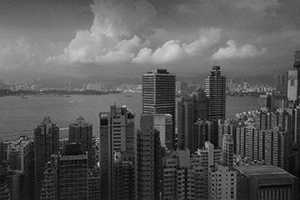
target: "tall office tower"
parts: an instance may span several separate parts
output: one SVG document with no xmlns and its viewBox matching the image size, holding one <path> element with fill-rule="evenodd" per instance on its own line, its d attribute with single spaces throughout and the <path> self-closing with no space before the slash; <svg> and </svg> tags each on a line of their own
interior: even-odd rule
<svg viewBox="0 0 300 200">
<path fill-rule="evenodd" d="M 195 137 L 194 125 L 197 121 L 199 119 L 207 119 L 208 98 L 206 96 L 205 92 L 200 88 L 194 92 L 190 95 L 189 95 L 182 97 L 176 99 L 176 121 L 175 123 L 176 127 L 175 129 L 178 136 L 178 148 L 183 150 L 187 148 L 188 148 L 193 152 L 191 148 L 192 138 Z"/>
<path fill-rule="evenodd" d="M 276 86 L 277 94 L 285 96 L 287 95 L 287 74 L 285 73 L 283 74 L 279 74 L 277 75 Z"/>
<path fill-rule="evenodd" d="M 137 137 L 135 145 L 135 169 L 136 185 L 135 192 L 136 190 L 135 199 L 138 200 L 146 200 L 154 199 L 152 200 L 160 199 L 161 188 L 160 184 L 161 180 L 162 160 L 163 147 L 161 145 L 160 136 L 160 132 L 155 127 L 155 115 L 151 114 L 142 114 L 140 121 L 140 130 L 137 131 Z"/>
<path fill-rule="evenodd" d="M 211 138 L 212 138 L 211 142 L 216 146 L 218 146 L 218 120 L 225 120 L 226 108 L 226 77 L 221 75 L 220 66 L 213 66 L 211 71 L 211 75 L 207 76 L 205 80 L 205 91 L 206 95 L 208 98 L 208 120 L 213 122 Z"/>
<path fill-rule="evenodd" d="M 172 114 L 172 124 L 175 125 L 175 100 L 176 84 L 176 80 L 175 75 L 171 74 L 165 69 L 156 69 L 143 75 L 142 94 L 143 114 Z M 175 126 L 173 126 L 173 139 L 172 137 L 173 148 L 175 149 L 177 145 L 177 139 L 175 135 Z"/>
<path fill-rule="evenodd" d="M 299 181 L 298 179 L 282 169 L 275 166 L 269 165 L 249 165 L 245 166 L 237 166 L 235 167 L 238 172 L 237 181 L 237 195 L 238 199 L 242 199 L 255 200 L 260 199 L 267 200 L 271 199 L 284 200 L 299 200 L 298 187 Z"/>
<path fill-rule="evenodd" d="M 35 198 L 36 200 L 40 199 L 40 191 L 42 184 L 43 178 L 43 174 L 45 169 L 45 165 L 49 160 L 52 154 L 57 153 L 59 150 L 59 129 L 56 125 L 51 122 L 50 117 L 45 117 L 42 123 L 34 129 L 34 150 L 35 178 Z"/>
<path fill-rule="evenodd" d="M 201 163 L 201 158 L 193 154 L 191 155 L 189 150 L 178 150 L 174 152 L 170 155 L 163 157 L 163 167 L 162 190 L 162 200 L 174 199 L 181 200 L 205 199 L 205 196 L 203 195 L 207 189 L 207 185 L 205 185 L 205 172 L 204 168 Z"/>
<path fill-rule="evenodd" d="M 58 186 L 59 194 L 59 199 L 63 200 L 64 199 L 77 199 L 88 200 L 88 178 L 87 180 L 88 172 L 88 158 L 87 154 L 81 154 L 81 146 L 76 144 L 71 144 L 67 145 L 65 154 L 60 157 L 58 163 L 58 176 L 59 182 Z"/>
<path fill-rule="evenodd" d="M 17 170 L 20 175 L 20 180 L 22 183 L 19 188 L 19 193 L 21 197 L 22 195 L 22 199 L 26 200 L 27 199 L 34 199 L 34 160 L 33 161 L 34 156 L 33 141 L 29 138 L 25 136 L 21 136 L 18 140 L 14 141 L 11 141 L 11 142 L 7 148 L 7 157 L 9 165 L 11 170 Z"/>
<path fill-rule="evenodd" d="M 210 188 L 208 184 L 209 178 L 209 169 L 215 165 L 216 163 L 220 163 L 222 154 L 221 153 L 221 149 L 216 148 L 215 149 L 213 144 L 209 142 L 205 142 L 205 148 L 201 149 L 199 149 L 195 152 L 195 156 L 200 158 L 201 167 L 202 166 L 204 167 L 204 171 L 203 171 L 205 176 L 200 178 L 203 180 L 201 192 L 201 199 L 208 199 L 208 192 Z"/>
<path fill-rule="evenodd" d="M 211 75 L 207 76 L 205 80 L 205 91 L 209 101 L 208 120 L 213 121 L 217 121 L 220 119 L 225 120 L 226 108 L 226 77 L 221 75 L 220 66 L 213 66 L 211 71 Z"/>
<path fill-rule="evenodd" d="M 134 162 L 134 153 L 135 123 L 135 116 L 133 112 L 129 110 L 126 106 L 118 107 L 115 105 L 110 107 L 110 112 L 100 112 L 99 115 L 100 149 L 100 157 L 101 179 L 101 198 L 111 200 L 123 195 L 117 193 L 118 189 L 113 186 L 116 186 L 115 182 L 115 178 L 114 165 L 121 160 L 120 162 L 122 162 L 122 156 L 127 156 L 127 161 Z M 116 155 L 119 155 L 121 158 L 117 158 Z"/>
<path fill-rule="evenodd" d="M 72 143 L 76 142 L 81 144 L 82 152 L 88 152 L 88 164 L 89 168 L 93 168 L 94 167 L 96 163 L 95 156 L 95 152 L 93 148 L 93 129 L 92 124 L 90 124 L 86 123 L 84 118 L 83 117 L 79 117 L 77 120 L 77 122 L 70 125 L 69 126 L 69 142 Z"/>
</svg>

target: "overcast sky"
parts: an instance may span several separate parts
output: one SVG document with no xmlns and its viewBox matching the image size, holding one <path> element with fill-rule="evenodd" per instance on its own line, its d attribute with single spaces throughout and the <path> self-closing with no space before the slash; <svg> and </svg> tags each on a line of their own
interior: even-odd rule
<svg viewBox="0 0 300 200">
<path fill-rule="evenodd" d="M 166 68 L 177 75 L 188 76 L 209 71 L 216 61 L 227 76 L 234 76 L 238 74 L 258 74 L 283 72 L 292 68 L 294 51 L 300 49 L 300 0 L 147 0 L 25 0 L 0 0 L 0 70 L 14 70 L 63 73 L 73 75 L 77 74 L 90 75 L 97 73 L 106 76 L 138 76 L 151 68 Z"/>
</svg>

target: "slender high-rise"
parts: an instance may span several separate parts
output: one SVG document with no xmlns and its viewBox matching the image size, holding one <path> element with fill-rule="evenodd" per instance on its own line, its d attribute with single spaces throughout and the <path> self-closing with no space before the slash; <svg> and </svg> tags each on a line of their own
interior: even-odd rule
<svg viewBox="0 0 300 200">
<path fill-rule="evenodd" d="M 217 121 L 220 119 L 224 120 L 225 119 L 226 109 L 226 77 L 221 75 L 220 66 L 213 66 L 211 71 L 211 75 L 207 76 L 205 80 L 205 90 L 206 94 L 209 99 L 209 101 L 208 120 L 213 121 Z"/>
<path fill-rule="evenodd" d="M 43 121 L 38 127 L 34 129 L 34 145 L 35 177 L 35 199 L 40 199 L 40 190 L 42 186 L 43 179 L 43 175 L 45 170 L 46 164 L 49 160 L 50 159 L 52 154 L 57 153 L 59 150 L 59 129 L 56 125 L 51 122 L 50 117 L 45 117 Z"/>
<path fill-rule="evenodd" d="M 116 169 L 120 170 L 121 165 L 120 162 L 126 161 L 130 162 L 134 162 L 134 153 L 135 123 L 135 114 L 125 106 L 119 107 L 115 105 L 110 107 L 110 112 L 100 112 L 99 115 L 100 148 L 100 157 L 101 179 L 101 198 L 110 200 L 115 199 L 119 199 L 123 195 L 119 192 L 123 192 L 117 187 L 123 184 L 119 182 L 123 180 L 118 179 L 118 172 Z M 126 166 L 123 165 L 125 169 Z"/>
<path fill-rule="evenodd" d="M 162 166 L 162 157 L 163 149 L 161 145 L 160 136 L 160 132 L 155 126 L 155 114 L 141 114 L 140 124 L 141 130 L 137 130 L 137 138 L 135 144 L 135 167 L 136 187 L 135 200 L 153 200 L 160 199 L 161 189 L 160 185 L 162 178 L 161 174 Z"/>
<path fill-rule="evenodd" d="M 77 120 L 77 122 L 70 125 L 69 126 L 69 142 L 72 143 L 76 142 L 81 144 L 81 149 L 83 153 L 88 152 L 88 164 L 89 168 L 93 168 L 95 165 L 95 155 L 93 147 L 93 129 L 92 124 L 86 123 L 83 117 L 79 117 Z"/>
<path fill-rule="evenodd" d="M 205 91 L 206 95 L 208 98 L 208 120 L 213 122 L 211 123 L 213 123 L 211 135 L 211 142 L 216 146 L 218 146 L 218 120 L 225 120 L 226 108 L 226 77 L 221 75 L 220 66 L 213 66 L 211 71 L 211 75 L 207 76 L 205 80 Z"/>
<path fill-rule="evenodd" d="M 172 114 L 173 130 L 173 148 L 175 148 L 177 144 L 175 134 L 175 101 L 176 83 L 176 79 L 175 75 L 171 74 L 165 69 L 155 69 L 150 72 L 143 74 L 143 85 L 142 94 L 143 114 Z"/>
</svg>

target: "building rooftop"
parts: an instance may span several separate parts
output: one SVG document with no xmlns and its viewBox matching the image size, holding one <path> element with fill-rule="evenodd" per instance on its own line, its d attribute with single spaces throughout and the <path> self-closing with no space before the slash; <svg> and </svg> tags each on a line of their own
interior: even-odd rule
<svg viewBox="0 0 300 200">
<path fill-rule="evenodd" d="M 274 184 L 282 182 L 279 180 L 291 180 L 295 178 L 293 175 L 282 169 L 278 167 L 270 165 L 248 165 L 246 166 L 237 166 L 234 168 L 247 177 L 250 178 L 258 179 L 261 183 L 267 183 L 268 180 L 268 184 Z"/>
</svg>

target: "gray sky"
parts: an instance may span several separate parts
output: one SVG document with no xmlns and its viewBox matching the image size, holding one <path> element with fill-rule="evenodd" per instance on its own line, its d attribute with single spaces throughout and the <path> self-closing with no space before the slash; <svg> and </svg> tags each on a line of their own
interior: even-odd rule
<svg viewBox="0 0 300 200">
<path fill-rule="evenodd" d="M 151 68 L 166 68 L 177 75 L 188 76 L 203 72 L 209 73 L 211 67 L 216 61 L 227 76 L 251 74 L 251 75 L 283 72 L 292 68 L 294 51 L 300 49 L 300 0 L 294 0 L 147 0 L 33 0 L 0 0 L 0 70 L 16 71 L 26 71 L 50 72 L 74 75 L 91 75 L 96 73 L 105 76 L 138 76 Z"/>
</svg>

